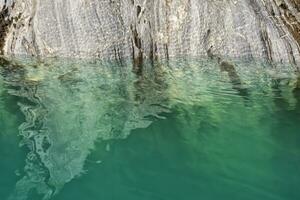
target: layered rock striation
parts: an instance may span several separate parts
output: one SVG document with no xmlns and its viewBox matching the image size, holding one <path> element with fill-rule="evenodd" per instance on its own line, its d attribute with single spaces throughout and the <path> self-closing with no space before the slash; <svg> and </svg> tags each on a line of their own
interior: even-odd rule
<svg viewBox="0 0 300 200">
<path fill-rule="evenodd" d="M 300 63 L 300 0 L 294 0 L 162 0 L 34 0 L 1 0 L 0 5 L 1 12 L 0 39 L 0 48 L 2 53 L 9 56 L 14 55 L 26 55 L 51 57 L 55 56 L 64 57 L 84 57 L 116 59 L 132 58 L 137 66 L 146 58 L 151 60 L 185 56 L 197 57 L 209 54 L 230 57 L 240 57 L 249 59 L 256 58 L 262 58 L 274 62 L 286 62 L 296 65 Z"/>
</svg>

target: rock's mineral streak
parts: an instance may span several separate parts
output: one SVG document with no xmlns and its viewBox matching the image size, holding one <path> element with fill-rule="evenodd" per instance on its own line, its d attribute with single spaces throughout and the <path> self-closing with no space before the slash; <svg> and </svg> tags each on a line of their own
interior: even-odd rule
<svg viewBox="0 0 300 200">
<path fill-rule="evenodd" d="M 108 58 L 112 59 L 133 58 L 136 64 L 142 63 L 145 58 L 156 59 L 185 56 L 206 56 L 208 52 L 215 55 L 230 57 L 247 58 L 263 58 L 275 62 L 286 62 L 296 65 L 300 63 L 300 0 L 0 0 L 1 19 L 0 32 L 0 47 L 1 53 L 8 56 L 17 55 L 24 55 L 43 56 Z"/>
</svg>

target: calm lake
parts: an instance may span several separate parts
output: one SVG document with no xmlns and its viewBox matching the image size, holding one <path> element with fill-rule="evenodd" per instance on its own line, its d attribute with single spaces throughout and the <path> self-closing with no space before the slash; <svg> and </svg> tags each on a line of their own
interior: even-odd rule
<svg viewBox="0 0 300 200">
<path fill-rule="evenodd" d="M 134 70 L 129 62 L 108 62 L 92 60 L 75 60 L 51 59 L 44 61 L 25 60 L 21 62 L 1 62 L 0 71 L 0 200 L 193 200 L 300 200 L 300 79 L 291 66 L 276 67 L 263 62 L 236 61 L 234 66 L 228 63 L 222 67 L 215 61 L 203 59 L 179 59 L 166 62 L 145 64 L 142 69 Z"/>
</svg>

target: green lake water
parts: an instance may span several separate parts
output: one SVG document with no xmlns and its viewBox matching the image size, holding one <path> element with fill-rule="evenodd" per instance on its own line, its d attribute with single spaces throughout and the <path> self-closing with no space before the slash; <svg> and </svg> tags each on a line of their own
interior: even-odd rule
<svg viewBox="0 0 300 200">
<path fill-rule="evenodd" d="M 291 67 L 287 66 L 276 67 L 262 62 L 246 62 L 236 61 L 234 66 L 222 68 L 217 62 L 208 60 L 177 60 L 166 62 L 145 64 L 142 69 L 136 70 L 128 63 L 81 60 L 72 61 L 54 59 L 41 62 L 24 60 L 21 64 L 1 62 L 0 71 L 0 200 L 181 200 L 300 200 L 300 79 Z"/>
</svg>

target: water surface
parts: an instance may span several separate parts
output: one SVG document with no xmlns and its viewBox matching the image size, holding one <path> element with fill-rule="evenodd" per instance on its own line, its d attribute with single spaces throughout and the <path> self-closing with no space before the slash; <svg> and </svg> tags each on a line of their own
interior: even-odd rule
<svg viewBox="0 0 300 200">
<path fill-rule="evenodd" d="M 144 65 L 142 70 L 134 70 L 129 63 L 109 62 L 90 60 L 59 60 L 54 59 L 41 62 L 24 61 L 18 64 L 2 63 L 0 71 L 0 200 L 97 200 L 101 199 L 150 200 L 221 200 L 259 200 L 300 200 L 300 79 L 290 66 L 277 67 L 261 62 L 248 62 L 236 61 L 234 65 L 220 66 L 217 62 L 203 59 L 178 60 Z"/>
</svg>

